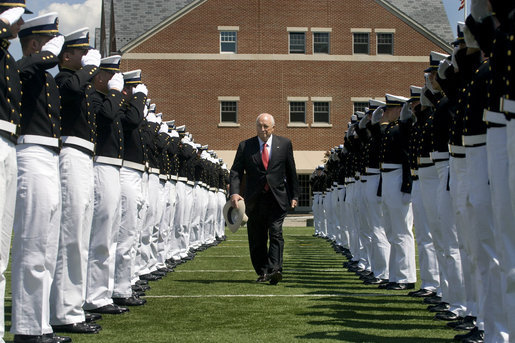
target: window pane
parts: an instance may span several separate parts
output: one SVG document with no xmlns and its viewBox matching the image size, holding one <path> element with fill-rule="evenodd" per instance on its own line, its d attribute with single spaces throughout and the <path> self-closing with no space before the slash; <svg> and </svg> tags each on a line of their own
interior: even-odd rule
<svg viewBox="0 0 515 343">
<path fill-rule="evenodd" d="M 315 33 L 313 34 L 314 46 L 314 53 L 329 53 L 329 33 Z"/>
<path fill-rule="evenodd" d="M 305 34 L 303 33 L 291 33 L 289 34 L 290 40 L 290 53 L 305 53 Z"/>
<path fill-rule="evenodd" d="M 377 36 L 377 53 L 380 54 L 393 54 L 393 34 L 389 33 L 378 33 Z"/>
<path fill-rule="evenodd" d="M 310 190 L 309 175 L 301 174 L 298 175 L 299 189 L 299 197 L 298 206 L 301 207 L 311 207 L 311 203 L 310 202 L 311 198 L 310 193 L 311 195 Z"/>
<path fill-rule="evenodd" d="M 369 106 L 368 102 L 354 102 L 354 112 L 358 111 L 365 112 L 365 108 Z"/>
<path fill-rule="evenodd" d="M 305 102 L 290 102 L 290 122 L 300 122 L 305 123 Z"/>
<path fill-rule="evenodd" d="M 353 34 L 354 38 L 354 53 L 359 54 L 369 54 L 369 34 L 367 33 L 355 33 Z"/>
<path fill-rule="evenodd" d="M 314 122 L 317 123 L 329 123 L 329 111 L 330 105 L 329 107 L 329 102 L 315 102 L 314 105 Z"/>
<path fill-rule="evenodd" d="M 236 123 L 237 121 L 237 102 L 229 101 L 231 102 L 221 102 L 221 122 L 229 122 Z"/>
<path fill-rule="evenodd" d="M 236 31 L 222 31 L 224 32 L 220 32 L 220 51 L 223 52 L 229 52 L 236 53 L 237 41 L 237 35 Z"/>
</svg>

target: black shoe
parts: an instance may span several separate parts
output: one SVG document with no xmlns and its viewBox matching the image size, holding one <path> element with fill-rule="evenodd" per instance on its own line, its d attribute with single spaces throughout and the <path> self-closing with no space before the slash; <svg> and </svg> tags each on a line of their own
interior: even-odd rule
<svg viewBox="0 0 515 343">
<path fill-rule="evenodd" d="M 270 279 L 269 280 L 269 275 L 267 274 L 262 274 L 261 276 L 260 274 L 256 281 L 258 283 L 265 283 L 269 281 Z"/>
<path fill-rule="evenodd" d="M 113 299 L 113 303 L 120 306 L 140 306 L 145 304 L 146 300 L 145 299 L 141 299 L 137 297 L 133 296 L 125 298 L 111 298 Z"/>
<path fill-rule="evenodd" d="M 277 285 L 282 279 L 282 275 L 281 271 L 275 271 L 270 274 L 270 285 Z"/>
<path fill-rule="evenodd" d="M 444 311 L 446 312 L 439 312 L 435 314 L 434 319 L 448 321 L 454 321 L 458 320 L 463 319 L 463 318 L 453 312 L 449 311 Z"/>
<path fill-rule="evenodd" d="M 85 319 L 86 323 L 89 323 L 97 321 L 102 319 L 102 316 L 99 314 L 94 313 L 90 313 L 85 311 Z"/>
<path fill-rule="evenodd" d="M 463 341 L 479 334 L 480 330 L 476 327 L 474 327 L 471 331 L 465 334 L 458 334 L 454 336 L 454 340 L 459 341 Z"/>
<path fill-rule="evenodd" d="M 442 298 L 439 296 L 431 296 L 433 297 L 428 297 L 424 298 L 423 303 L 431 305 L 436 305 L 442 302 Z"/>
<path fill-rule="evenodd" d="M 482 330 L 476 330 L 472 335 L 467 338 L 462 340 L 462 343 L 483 343 L 484 341 L 484 331 Z"/>
<path fill-rule="evenodd" d="M 68 343 L 72 342 L 72 339 L 70 337 L 64 336 L 59 336 L 52 333 L 47 335 L 51 335 L 51 336 L 52 341 L 50 342 L 57 343 Z"/>
<path fill-rule="evenodd" d="M 45 335 L 14 335 L 14 339 L 13 342 L 16 343 L 52 343 L 54 342 L 53 338 L 53 334 L 47 334 Z"/>
<path fill-rule="evenodd" d="M 416 286 L 415 285 L 414 283 L 392 283 L 385 288 L 388 290 L 403 290 L 412 289 Z"/>
<path fill-rule="evenodd" d="M 140 280 L 142 279 L 138 280 L 134 283 L 137 285 L 141 285 L 139 286 L 144 285 L 148 285 L 148 281 L 146 280 Z"/>
<path fill-rule="evenodd" d="M 166 276 L 167 273 L 163 271 L 155 270 L 157 271 L 151 272 L 151 275 L 153 275 L 161 278 L 165 276 Z"/>
<path fill-rule="evenodd" d="M 449 310 L 450 309 L 450 305 L 448 303 L 444 302 L 440 302 L 439 304 L 435 305 L 431 305 L 427 307 L 427 310 L 430 312 L 444 312 Z"/>
<path fill-rule="evenodd" d="M 83 322 L 80 323 L 76 323 L 63 325 L 52 325 L 52 328 L 54 332 L 79 333 L 88 334 L 95 334 L 99 332 L 99 326 L 95 324 L 95 325 L 90 324 Z"/>
<path fill-rule="evenodd" d="M 365 282 L 366 281 L 376 279 L 375 275 L 372 272 L 371 274 L 364 276 L 360 276 L 360 278 L 359 279 Z"/>
<path fill-rule="evenodd" d="M 436 292 L 425 289 L 421 289 L 417 291 L 408 292 L 408 296 L 415 297 L 431 297 L 436 295 Z"/>
<path fill-rule="evenodd" d="M 129 311 L 129 309 L 125 307 L 119 306 L 115 304 L 109 304 L 95 309 L 89 310 L 87 310 L 88 312 L 96 314 L 98 313 L 103 314 L 121 314 Z"/>
<path fill-rule="evenodd" d="M 366 285 L 379 285 L 388 284 L 389 282 L 389 280 L 387 279 L 376 278 L 372 278 L 372 279 L 365 280 L 364 283 Z"/>
<path fill-rule="evenodd" d="M 145 292 L 141 291 L 134 291 L 132 292 L 133 296 L 140 297 L 142 297 L 146 295 Z"/>
<path fill-rule="evenodd" d="M 367 270 L 362 270 L 364 271 L 356 272 L 356 275 L 361 277 L 370 276 L 368 275 L 372 274 L 372 272 Z"/>
<path fill-rule="evenodd" d="M 160 277 L 150 274 L 139 275 L 140 280 L 152 281 L 156 281 L 161 279 Z"/>
<path fill-rule="evenodd" d="M 353 260 L 349 261 L 343 262 L 343 268 L 349 268 L 350 266 L 354 266 L 358 264 L 360 262 L 358 261 L 351 261 Z"/>
<path fill-rule="evenodd" d="M 363 268 L 361 268 L 357 265 L 353 265 L 348 268 L 348 271 L 351 272 L 356 273 L 365 271 L 365 269 Z"/>
<path fill-rule="evenodd" d="M 387 289 L 388 287 L 389 286 L 394 284 L 396 284 L 392 282 L 388 282 L 386 283 L 382 283 L 378 285 L 378 289 Z"/>
<path fill-rule="evenodd" d="M 455 330 L 460 330 L 467 331 L 472 330 L 475 326 L 476 328 L 476 317 L 468 316 L 466 316 L 463 320 L 462 322 L 455 326 L 454 327 Z"/>
</svg>

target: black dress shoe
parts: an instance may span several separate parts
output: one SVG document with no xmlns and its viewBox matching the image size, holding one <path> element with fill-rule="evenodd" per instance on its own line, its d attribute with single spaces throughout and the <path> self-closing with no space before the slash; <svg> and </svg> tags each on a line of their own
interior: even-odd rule
<svg viewBox="0 0 515 343">
<path fill-rule="evenodd" d="M 165 276 L 166 276 L 167 273 L 166 272 L 162 272 L 162 271 L 157 270 L 152 272 L 151 271 L 151 275 L 157 276 L 161 278 Z"/>
<path fill-rule="evenodd" d="M 66 336 L 62 336 L 56 335 L 52 333 L 47 335 L 51 335 L 52 341 L 50 342 L 57 343 L 68 343 L 72 342 L 72 340 L 71 338 Z"/>
<path fill-rule="evenodd" d="M 365 280 L 364 283 L 366 285 L 379 285 L 388 284 L 389 282 L 389 280 L 387 279 L 376 278 L 372 278 L 372 279 Z"/>
<path fill-rule="evenodd" d="M 156 276 L 152 274 L 144 274 L 139 276 L 140 280 L 152 281 L 156 281 L 161 279 L 161 277 Z"/>
<path fill-rule="evenodd" d="M 436 292 L 434 291 L 429 290 L 425 289 L 421 289 L 417 291 L 408 292 L 408 296 L 415 297 L 431 297 L 436 295 Z"/>
<path fill-rule="evenodd" d="M 113 303 L 120 306 L 140 306 L 145 304 L 146 300 L 145 299 L 141 299 L 137 297 L 133 296 L 125 298 L 111 298 L 113 299 Z"/>
<path fill-rule="evenodd" d="M 454 340 L 459 341 L 463 341 L 470 338 L 474 337 L 479 336 L 480 332 L 484 337 L 484 332 L 476 327 L 469 332 L 465 334 L 459 334 L 454 336 Z"/>
<path fill-rule="evenodd" d="M 137 285 L 148 285 L 148 281 L 147 280 L 143 280 L 142 279 L 138 280 L 134 283 Z"/>
<path fill-rule="evenodd" d="M 53 338 L 53 334 L 47 334 L 45 335 L 14 335 L 13 343 L 52 343 L 54 342 Z"/>
<path fill-rule="evenodd" d="M 444 311 L 446 312 L 439 312 L 435 314 L 434 319 L 448 321 L 454 321 L 458 320 L 463 319 L 463 318 L 453 312 L 449 311 Z"/>
<path fill-rule="evenodd" d="M 88 311 L 92 313 L 109 314 L 121 314 L 129 311 L 129 309 L 125 307 L 119 306 L 115 304 L 109 304 L 95 309 L 89 310 Z"/>
<path fill-rule="evenodd" d="M 427 307 L 427 310 L 430 312 L 444 312 L 449 310 L 450 309 L 450 305 L 448 303 L 444 302 L 440 302 L 439 304 L 435 305 L 431 305 Z"/>
<path fill-rule="evenodd" d="M 482 330 L 476 330 L 471 336 L 467 338 L 462 340 L 462 343 L 483 343 L 484 341 L 484 331 Z"/>
<path fill-rule="evenodd" d="M 454 325 L 454 330 L 459 330 L 468 331 L 474 329 L 475 326 L 476 328 L 476 317 L 468 316 L 466 316 L 461 323 L 460 323 L 455 326 Z"/>
<path fill-rule="evenodd" d="M 85 312 L 85 319 L 86 323 L 89 323 L 97 321 L 102 319 L 102 316 L 100 314 L 94 313 Z"/>
<path fill-rule="evenodd" d="M 393 283 L 389 285 L 388 285 L 386 289 L 389 290 L 402 290 L 413 289 L 415 285 L 414 283 Z"/>
<path fill-rule="evenodd" d="M 141 291 L 134 291 L 132 292 L 133 296 L 140 297 L 142 297 L 146 295 L 145 292 Z"/>
<path fill-rule="evenodd" d="M 270 279 L 269 280 L 269 275 L 267 274 L 262 274 L 261 276 L 260 274 L 256 281 L 258 283 L 265 283 L 269 281 Z"/>
<path fill-rule="evenodd" d="M 77 323 L 62 325 L 52 325 L 52 328 L 54 332 L 78 333 L 87 334 L 94 334 L 99 332 L 99 330 L 98 325 L 94 325 L 83 322 L 79 323 Z"/>
<path fill-rule="evenodd" d="M 387 289 L 388 286 L 395 284 L 396 283 L 390 282 L 386 282 L 388 283 L 382 283 L 378 285 L 378 289 Z"/>
<path fill-rule="evenodd" d="M 436 305 L 442 302 L 442 298 L 439 296 L 435 296 L 429 297 L 424 298 L 423 303 L 431 305 Z"/>
<path fill-rule="evenodd" d="M 270 274 L 270 285 L 277 285 L 282 279 L 282 275 L 281 271 L 275 271 Z"/>
</svg>

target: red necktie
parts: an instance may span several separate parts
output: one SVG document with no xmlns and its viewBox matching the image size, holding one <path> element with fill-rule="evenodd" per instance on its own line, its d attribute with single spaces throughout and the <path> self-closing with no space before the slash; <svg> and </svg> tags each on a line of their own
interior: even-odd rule
<svg viewBox="0 0 515 343">
<path fill-rule="evenodd" d="M 268 168 L 269 156 L 266 143 L 263 144 L 262 156 L 262 160 L 265 170 Z M 268 183 L 265 183 L 264 190 L 267 191 L 269 190 L 269 186 Z"/>
</svg>

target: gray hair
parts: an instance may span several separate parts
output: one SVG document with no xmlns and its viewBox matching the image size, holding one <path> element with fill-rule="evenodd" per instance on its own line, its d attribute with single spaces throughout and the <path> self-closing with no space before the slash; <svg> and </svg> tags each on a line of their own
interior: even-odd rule
<svg viewBox="0 0 515 343">
<path fill-rule="evenodd" d="M 272 126 L 275 126 L 275 121 L 274 117 L 270 114 L 266 113 L 263 113 L 259 114 L 256 120 L 256 122 L 257 124 L 262 116 L 269 116 L 271 118 Z"/>
</svg>

